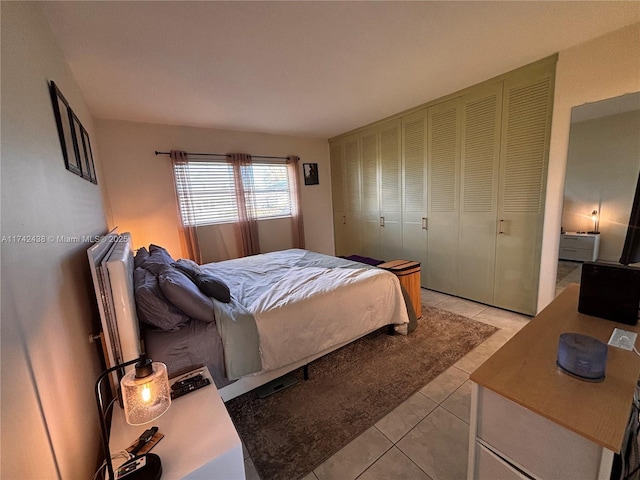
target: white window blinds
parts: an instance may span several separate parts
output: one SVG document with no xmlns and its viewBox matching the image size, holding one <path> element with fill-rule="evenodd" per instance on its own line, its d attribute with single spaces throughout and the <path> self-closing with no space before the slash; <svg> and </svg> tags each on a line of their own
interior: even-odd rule
<svg viewBox="0 0 640 480">
<path fill-rule="evenodd" d="M 178 194 L 183 217 L 190 220 L 193 225 L 202 225 L 237 222 L 238 216 L 233 168 L 225 160 L 202 161 L 198 160 L 174 167 L 182 171 L 176 171 Z M 250 167 L 242 167 L 246 202 L 254 204 L 256 217 L 262 219 L 292 216 L 291 196 L 287 166 L 283 163 L 262 163 L 254 160 Z"/>
</svg>

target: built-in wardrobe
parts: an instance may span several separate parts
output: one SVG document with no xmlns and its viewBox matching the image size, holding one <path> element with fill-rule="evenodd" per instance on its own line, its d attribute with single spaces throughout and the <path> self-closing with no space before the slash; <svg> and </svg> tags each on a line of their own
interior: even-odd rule
<svg viewBox="0 0 640 480">
<path fill-rule="evenodd" d="M 421 261 L 421 286 L 533 316 L 536 309 L 555 69 L 557 57 L 553 56 L 403 113 L 331 139 L 330 146 L 335 245 L 337 255 L 360 255 L 385 260 L 404 259 Z"/>
</svg>

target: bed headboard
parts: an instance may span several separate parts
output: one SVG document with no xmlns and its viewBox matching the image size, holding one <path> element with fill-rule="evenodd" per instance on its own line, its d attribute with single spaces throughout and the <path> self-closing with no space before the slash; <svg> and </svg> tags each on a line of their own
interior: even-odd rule
<svg viewBox="0 0 640 480">
<path fill-rule="evenodd" d="M 130 232 L 119 234 L 111 231 L 88 249 L 88 256 L 101 319 L 102 326 L 106 347 L 105 355 L 108 367 L 138 358 L 141 353 L 139 326 L 136 312 L 133 282 L 134 263 Z"/>
</svg>

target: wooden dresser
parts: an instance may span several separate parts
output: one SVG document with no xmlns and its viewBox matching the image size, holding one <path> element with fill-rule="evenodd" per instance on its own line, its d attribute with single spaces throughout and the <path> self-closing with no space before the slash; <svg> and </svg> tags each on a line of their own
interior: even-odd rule
<svg viewBox="0 0 640 480">
<path fill-rule="evenodd" d="M 556 364 L 559 335 L 568 331 L 593 336 L 606 344 L 615 327 L 639 333 L 640 328 L 578 313 L 579 285 L 572 284 L 546 308 L 470 376 L 472 387 L 468 479 L 609 479 L 614 454 L 620 451 L 630 416 L 632 400 L 640 372 L 640 357 L 632 352 L 609 346 L 604 382 L 596 383 L 582 381 L 560 371 Z"/>
</svg>

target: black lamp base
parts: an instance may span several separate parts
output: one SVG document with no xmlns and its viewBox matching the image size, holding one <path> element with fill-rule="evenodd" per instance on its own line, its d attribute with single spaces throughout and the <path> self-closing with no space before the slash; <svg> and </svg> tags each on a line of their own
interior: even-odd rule
<svg viewBox="0 0 640 480">
<path fill-rule="evenodd" d="M 144 455 L 139 456 L 134 459 L 130 460 L 121 466 L 116 473 L 116 479 L 129 480 L 160 480 L 162 473 L 162 468 L 160 458 L 157 454 L 148 453 Z M 145 465 L 127 473 L 120 471 L 128 466 L 132 466 L 134 462 L 143 457 L 145 458 Z"/>
</svg>

